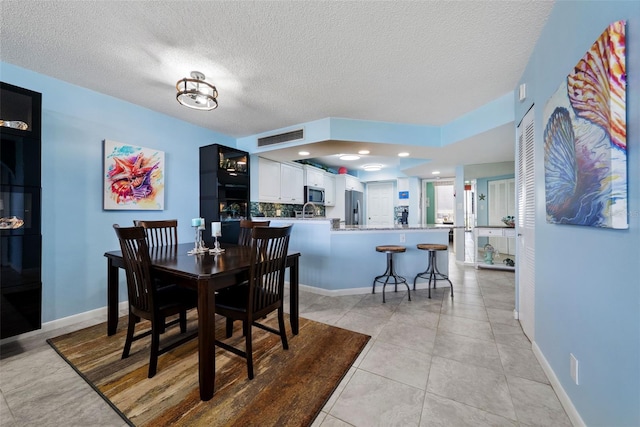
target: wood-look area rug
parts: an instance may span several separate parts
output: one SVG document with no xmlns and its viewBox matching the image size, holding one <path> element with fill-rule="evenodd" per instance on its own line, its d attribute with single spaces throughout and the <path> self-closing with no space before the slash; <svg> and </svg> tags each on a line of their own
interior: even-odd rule
<svg viewBox="0 0 640 427">
<path fill-rule="evenodd" d="M 106 335 L 106 324 L 103 323 L 48 340 L 49 344 L 131 425 L 140 426 L 196 425 L 217 426 L 306 426 L 311 424 L 370 338 L 365 335 L 302 318 L 298 335 L 292 335 L 286 318 L 290 350 L 283 350 L 280 337 L 253 327 L 255 379 L 248 380 L 245 360 L 222 349 L 216 347 L 216 377 L 214 397 L 206 403 L 199 399 L 197 338 L 159 357 L 157 374 L 152 379 L 147 379 L 150 337 L 133 342 L 129 358 L 121 360 L 126 330 L 127 320 L 126 316 L 119 320 L 118 332 L 110 337 Z M 244 349 L 240 322 L 236 322 L 236 329 L 230 343 Z M 216 337 L 224 337 L 224 319 L 216 320 Z M 161 344 L 180 330 L 174 326 L 161 337 Z M 272 315 L 264 322 L 277 326 L 276 316 Z M 138 324 L 139 331 L 149 327 L 149 322 L 143 321 Z M 189 330 L 197 328 L 196 320 L 190 317 Z"/>
</svg>

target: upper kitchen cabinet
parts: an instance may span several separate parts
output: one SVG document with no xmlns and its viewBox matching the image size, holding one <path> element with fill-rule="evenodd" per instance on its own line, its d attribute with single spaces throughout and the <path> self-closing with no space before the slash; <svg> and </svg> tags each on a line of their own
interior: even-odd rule
<svg viewBox="0 0 640 427">
<path fill-rule="evenodd" d="M 324 171 L 318 168 L 308 165 L 304 165 L 304 185 L 313 187 L 324 188 Z"/>
<path fill-rule="evenodd" d="M 225 236 L 233 233 L 231 229 L 239 229 L 239 220 L 248 218 L 249 212 L 249 153 L 217 144 L 200 147 L 200 216 L 205 219 L 205 224 L 207 228 L 206 236 L 211 236 L 210 224 L 214 221 L 223 222 L 223 241 L 237 241 L 237 236 Z M 225 233 L 228 228 L 229 232 Z"/>
<path fill-rule="evenodd" d="M 279 203 L 280 201 L 281 163 L 259 157 L 258 169 L 259 177 L 259 201 L 264 202 Z"/>
<path fill-rule="evenodd" d="M 323 184 L 322 186 L 325 190 L 325 206 L 335 206 L 336 198 L 336 188 L 335 175 L 328 173 L 323 173 Z"/>
<path fill-rule="evenodd" d="M 296 204 L 304 204 L 304 180 L 302 167 L 281 163 L 281 203 Z"/>
<path fill-rule="evenodd" d="M 300 166 L 282 163 L 262 158 L 259 158 L 259 202 L 295 204 L 300 204 L 304 203 L 304 177 L 303 168 Z"/>
<path fill-rule="evenodd" d="M 336 178 L 337 182 L 339 180 L 344 183 L 344 189 L 352 191 L 364 192 L 364 185 L 355 177 L 351 175 L 345 174 L 339 174 Z"/>
</svg>

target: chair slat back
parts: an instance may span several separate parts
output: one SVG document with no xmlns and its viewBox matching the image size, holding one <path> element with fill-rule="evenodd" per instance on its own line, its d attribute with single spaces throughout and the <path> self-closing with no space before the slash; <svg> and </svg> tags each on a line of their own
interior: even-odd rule
<svg viewBox="0 0 640 427">
<path fill-rule="evenodd" d="M 251 246 L 252 241 L 252 231 L 254 227 L 269 227 L 271 221 L 260 221 L 244 220 L 240 220 L 240 229 L 238 241 L 238 244 L 242 246 Z"/>
<path fill-rule="evenodd" d="M 116 224 L 113 225 L 119 241 L 125 266 L 128 295 L 130 305 L 141 311 L 148 312 L 153 312 L 153 302 L 155 294 L 155 290 L 151 276 L 151 264 L 148 247 L 145 234 L 145 230 L 141 227 L 120 227 Z"/>
<path fill-rule="evenodd" d="M 179 222 L 175 219 L 170 220 L 134 220 L 134 225 L 144 228 L 148 246 L 152 247 L 174 245 L 178 244 L 177 227 Z"/>
<path fill-rule="evenodd" d="M 282 301 L 284 292 L 284 282 L 287 253 L 292 225 L 284 227 L 253 227 L 252 232 L 252 242 L 251 263 L 249 279 L 249 296 L 247 309 L 248 313 L 255 313 L 265 308 Z"/>
</svg>

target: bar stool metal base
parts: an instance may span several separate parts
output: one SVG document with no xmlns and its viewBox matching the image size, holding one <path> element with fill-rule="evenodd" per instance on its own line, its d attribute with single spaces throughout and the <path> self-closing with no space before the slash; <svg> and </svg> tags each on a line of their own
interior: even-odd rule
<svg viewBox="0 0 640 427">
<path fill-rule="evenodd" d="M 429 262 L 428 267 L 423 273 L 418 273 L 414 279 L 413 288 L 415 291 L 416 287 L 416 282 L 418 278 L 428 279 L 428 298 L 431 298 L 431 283 L 433 279 L 433 288 L 436 289 L 436 280 L 445 280 L 449 282 L 451 290 L 451 298 L 453 298 L 453 285 L 448 276 L 439 272 L 436 262 L 436 255 L 437 251 L 447 249 L 446 245 L 424 244 L 418 244 L 416 248 L 423 250 L 428 250 L 428 260 Z"/>
<path fill-rule="evenodd" d="M 387 264 L 386 271 L 381 275 L 374 277 L 372 294 L 375 294 L 375 290 L 376 282 L 383 283 L 383 303 L 386 303 L 385 294 L 385 289 L 387 284 L 392 277 L 394 281 L 395 291 L 397 293 L 397 286 L 404 283 L 408 291 L 408 300 L 411 301 L 410 288 L 405 278 L 397 274 L 395 271 L 393 263 L 393 254 L 398 253 L 405 252 L 407 248 L 400 246 L 380 246 L 376 247 L 376 251 L 387 253 Z"/>
</svg>

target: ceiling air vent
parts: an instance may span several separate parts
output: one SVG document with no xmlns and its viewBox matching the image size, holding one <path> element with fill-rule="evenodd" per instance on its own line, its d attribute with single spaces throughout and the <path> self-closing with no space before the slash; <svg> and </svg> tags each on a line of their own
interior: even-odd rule
<svg viewBox="0 0 640 427">
<path fill-rule="evenodd" d="M 258 138 L 258 147 L 287 142 L 298 140 L 302 140 L 304 137 L 304 131 L 305 130 L 301 129 L 296 130 L 280 134 L 268 136 L 266 137 Z"/>
</svg>

